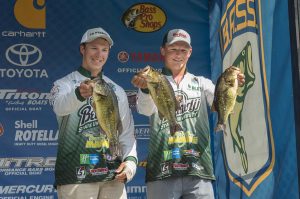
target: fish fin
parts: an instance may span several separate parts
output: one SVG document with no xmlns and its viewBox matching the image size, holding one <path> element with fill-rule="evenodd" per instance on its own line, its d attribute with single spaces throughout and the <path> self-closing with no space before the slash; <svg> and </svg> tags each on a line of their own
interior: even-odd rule
<svg viewBox="0 0 300 199">
<path fill-rule="evenodd" d="M 95 113 L 96 111 L 96 104 L 94 100 L 92 103 L 92 106 L 94 110 Z"/>
<path fill-rule="evenodd" d="M 211 111 L 213 112 L 217 112 L 214 101 L 211 107 Z"/>
<path fill-rule="evenodd" d="M 183 96 L 181 95 L 176 95 L 175 98 L 175 103 L 176 111 L 179 110 L 180 110 L 180 104 L 182 100 Z"/>
<path fill-rule="evenodd" d="M 172 137 L 176 132 L 183 131 L 183 129 L 180 124 L 176 123 L 175 124 L 170 126 L 170 133 Z"/>
<path fill-rule="evenodd" d="M 158 110 L 158 113 L 160 120 L 163 120 L 164 118 L 163 114 L 161 114 Z"/>
<path fill-rule="evenodd" d="M 227 136 L 226 129 L 226 125 L 224 124 L 217 124 L 216 129 L 215 127 L 215 132 L 223 131 L 226 136 Z"/>
<path fill-rule="evenodd" d="M 119 120 L 117 128 L 118 130 L 118 135 L 120 135 L 122 133 L 123 129 L 122 122 L 120 121 Z"/>
</svg>

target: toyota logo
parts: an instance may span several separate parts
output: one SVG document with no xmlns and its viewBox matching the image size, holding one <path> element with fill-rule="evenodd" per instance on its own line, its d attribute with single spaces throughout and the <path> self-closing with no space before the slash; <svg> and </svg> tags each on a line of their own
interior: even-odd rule
<svg viewBox="0 0 300 199">
<path fill-rule="evenodd" d="M 18 66 L 31 66 L 36 64 L 40 61 L 42 57 L 42 53 L 40 49 L 33 45 L 29 44 L 16 44 L 14 45 L 9 47 L 6 51 L 6 59 L 11 63 Z"/>
</svg>

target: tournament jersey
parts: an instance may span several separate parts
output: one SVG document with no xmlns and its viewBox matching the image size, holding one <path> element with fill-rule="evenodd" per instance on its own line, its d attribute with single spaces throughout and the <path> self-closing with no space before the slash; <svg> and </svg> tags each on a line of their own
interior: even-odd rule
<svg viewBox="0 0 300 199">
<path fill-rule="evenodd" d="M 129 108 L 126 94 L 124 90 L 103 74 L 102 77 L 112 88 L 115 92 L 118 100 L 120 118 L 124 118 L 122 122 L 123 131 L 120 133 L 119 140 L 121 150 L 123 155 L 121 160 L 113 160 L 109 151 L 109 143 L 107 137 L 103 131 L 101 131 L 94 111 L 92 105 L 92 97 L 86 100 L 80 98 L 76 91 L 81 82 L 91 77 L 88 71 L 81 67 L 79 69 L 60 79 L 54 82 L 54 85 L 51 91 L 51 97 L 50 101 L 57 116 L 59 130 L 58 147 L 55 169 L 55 185 L 93 182 L 98 181 L 108 181 L 113 179 L 115 175 L 114 171 L 117 169 L 121 162 L 125 159 L 137 160 L 136 147 L 136 142 L 134 136 L 134 127 L 132 115 Z"/>
<path fill-rule="evenodd" d="M 210 80 L 203 77 L 197 77 L 187 72 L 178 86 L 170 75 L 165 75 L 170 83 L 174 91 L 177 98 L 181 99 L 180 105 L 180 109 L 176 111 L 176 119 L 184 130 L 177 132 L 171 137 L 168 121 L 160 119 L 155 105 L 150 95 L 139 91 L 138 96 L 137 106 L 139 113 L 146 115 L 150 117 L 150 141 L 148 147 L 148 151 L 146 181 L 152 181 L 164 179 L 173 176 L 185 176 L 187 175 L 198 176 L 205 179 L 214 180 L 213 168 L 211 155 L 210 138 L 210 133 L 207 108 L 211 105 L 213 100 L 214 86 Z"/>
</svg>

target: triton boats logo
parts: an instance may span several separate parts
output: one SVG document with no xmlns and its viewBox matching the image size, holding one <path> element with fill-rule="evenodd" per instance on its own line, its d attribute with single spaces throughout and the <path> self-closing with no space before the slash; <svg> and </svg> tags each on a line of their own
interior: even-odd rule
<svg viewBox="0 0 300 199">
<path fill-rule="evenodd" d="M 42 53 L 40 49 L 34 45 L 21 43 L 22 44 L 16 44 L 12 46 L 9 47 L 6 51 L 5 55 L 7 60 L 12 64 L 19 66 L 31 66 L 37 64 L 42 58 Z"/>
</svg>

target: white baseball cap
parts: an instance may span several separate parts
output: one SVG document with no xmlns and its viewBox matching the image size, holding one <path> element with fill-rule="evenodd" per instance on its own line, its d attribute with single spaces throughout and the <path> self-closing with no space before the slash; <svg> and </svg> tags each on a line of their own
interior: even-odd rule
<svg viewBox="0 0 300 199">
<path fill-rule="evenodd" d="M 181 29 L 175 29 L 168 31 L 165 35 L 163 39 L 162 46 L 167 45 L 173 44 L 174 43 L 178 41 L 182 41 L 186 42 L 191 48 L 191 40 L 190 36 L 185 30 Z"/>
<path fill-rule="evenodd" d="M 113 47 L 113 41 L 110 36 L 105 30 L 100 27 L 96 28 L 89 29 L 87 30 L 82 37 L 80 44 L 90 42 L 97 38 L 102 38 L 108 41 L 108 42 L 111 48 L 112 45 Z"/>
</svg>

